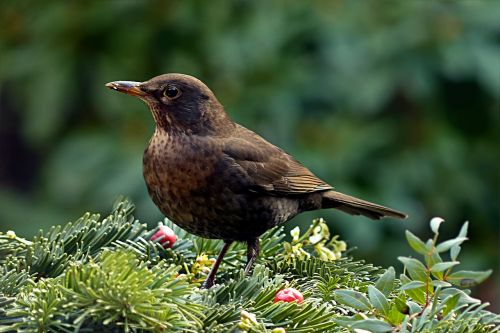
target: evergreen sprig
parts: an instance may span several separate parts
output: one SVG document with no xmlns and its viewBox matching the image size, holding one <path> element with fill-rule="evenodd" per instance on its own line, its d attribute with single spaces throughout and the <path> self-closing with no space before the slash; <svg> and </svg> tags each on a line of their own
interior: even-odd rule
<svg viewBox="0 0 500 333">
<path fill-rule="evenodd" d="M 467 288 L 483 281 L 492 271 L 477 272 L 457 270 L 460 246 L 466 239 L 468 224 L 464 225 L 456 238 L 438 243 L 440 220 L 433 219 L 430 226 L 435 236 L 425 243 L 408 231 L 406 236 L 411 248 L 423 257 L 422 261 L 412 257 L 399 257 L 406 269 L 397 279 L 393 267 L 384 270 L 343 255 L 346 243 L 331 235 L 325 222 L 318 218 L 302 235 L 298 229 L 292 230 L 292 242 L 284 242 L 283 228 L 272 229 L 261 237 L 261 255 L 252 273 L 246 277 L 242 269 L 245 258 L 245 244 L 233 244 L 220 269 L 216 286 L 209 290 L 201 290 L 200 286 L 222 246 L 220 240 L 207 240 L 189 234 L 166 220 L 162 222 L 174 230 L 178 238 L 172 248 L 164 249 L 160 243 L 151 241 L 151 237 L 158 229 L 149 230 L 132 217 L 133 206 L 128 201 L 119 201 L 109 216 L 101 220 L 98 214 L 86 214 L 73 223 L 54 227 L 29 240 L 18 237 L 11 231 L 0 234 L 0 332 L 257 332 L 288 333 L 326 332 L 499 332 L 500 316 L 484 309 L 488 304 L 471 297 Z M 273 302 L 276 293 L 287 286 L 301 290 L 305 298 L 302 303 Z"/>
</svg>

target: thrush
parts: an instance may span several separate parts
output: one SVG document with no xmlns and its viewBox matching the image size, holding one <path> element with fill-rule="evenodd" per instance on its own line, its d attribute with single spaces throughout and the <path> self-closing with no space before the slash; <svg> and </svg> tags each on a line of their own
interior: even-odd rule
<svg viewBox="0 0 500 333">
<path fill-rule="evenodd" d="M 327 208 L 333 208 L 355 215 L 363 215 L 373 219 L 379 219 L 383 217 L 406 218 L 404 213 L 339 192 L 315 175 L 293 157 L 252 131 L 232 121 L 212 91 L 202 82 L 194 77 L 181 74 L 164 74 L 144 82 L 116 81 L 105 85 L 110 88 L 140 98 L 148 105 L 156 124 L 155 130 L 144 153 L 143 160 L 143 173 L 149 194 L 162 213 L 177 225 L 191 233 L 206 238 L 223 239 L 224 245 L 203 286 L 207 289 L 213 285 L 218 267 L 232 242 L 247 242 L 247 262 L 244 272 L 249 273 L 259 252 L 259 236 L 270 228 L 283 224 L 301 212 Z"/>
</svg>

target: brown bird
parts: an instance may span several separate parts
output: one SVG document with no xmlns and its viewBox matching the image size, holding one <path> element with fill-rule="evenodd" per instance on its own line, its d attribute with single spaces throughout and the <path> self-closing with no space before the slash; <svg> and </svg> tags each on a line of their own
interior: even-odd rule
<svg viewBox="0 0 500 333">
<path fill-rule="evenodd" d="M 211 90 L 201 81 L 191 76 L 180 74 L 164 74 L 144 82 L 116 81 L 105 85 L 110 88 L 140 98 L 148 105 L 156 123 L 156 128 L 143 157 L 143 173 L 150 196 L 161 212 L 176 224 L 191 233 L 206 238 L 223 239 L 224 245 L 203 286 L 207 289 L 213 285 L 218 268 L 231 243 L 235 241 L 246 242 L 248 246 L 246 272 L 250 271 L 259 251 L 259 236 L 272 227 L 283 224 L 301 212 L 326 208 L 335 208 L 354 215 L 363 215 L 373 219 L 379 219 L 383 217 L 406 218 L 404 213 L 335 191 L 332 186 L 320 179 L 290 155 L 267 141 L 257 134 L 231 120 Z"/>
</svg>

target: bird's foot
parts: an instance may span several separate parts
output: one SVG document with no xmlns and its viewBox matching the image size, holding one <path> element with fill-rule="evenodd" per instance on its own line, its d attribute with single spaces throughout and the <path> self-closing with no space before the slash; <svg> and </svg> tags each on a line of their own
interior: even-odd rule
<svg viewBox="0 0 500 333">
<path fill-rule="evenodd" d="M 260 247 L 258 238 L 250 240 L 246 243 L 248 244 L 247 253 L 247 263 L 245 269 L 245 275 L 249 276 L 258 255 Z"/>
<path fill-rule="evenodd" d="M 255 260 L 250 260 L 252 261 L 249 261 L 245 267 L 245 276 L 249 276 L 252 270 L 253 266 Z"/>
<path fill-rule="evenodd" d="M 221 263 L 224 256 L 228 250 L 232 242 L 233 241 L 224 241 L 224 244 L 219 255 L 216 260 L 209 273 L 209 274 L 204 282 L 201 287 L 203 289 L 207 289 L 211 288 L 214 284 L 216 275 L 218 268 Z"/>
<path fill-rule="evenodd" d="M 209 277 L 203 282 L 203 283 L 201 287 L 201 289 L 210 289 L 214 284 L 214 279 L 213 279 Z"/>
</svg>

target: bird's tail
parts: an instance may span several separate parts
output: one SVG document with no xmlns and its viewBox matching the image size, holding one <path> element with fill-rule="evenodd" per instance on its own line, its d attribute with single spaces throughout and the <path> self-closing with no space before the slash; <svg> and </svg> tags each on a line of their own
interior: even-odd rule
<svg viewBox="0 0 500 333">
<path fill-rule="evenodd" d="M 363 215 L 373 219 L 380 219 L 385 216 L 402 219 L 407 218 L 407 215 L 401 212 L 354 197 L 335 191 L 331 190 L 324 193 L 322 199 L 322 208 L 335 208 L 354 215 Z"/>
</svg>

